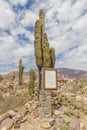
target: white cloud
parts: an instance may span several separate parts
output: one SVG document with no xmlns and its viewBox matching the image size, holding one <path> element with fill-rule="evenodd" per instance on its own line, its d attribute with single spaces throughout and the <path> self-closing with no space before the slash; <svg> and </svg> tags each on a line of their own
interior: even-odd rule
<svg viewBox="0 0 87 130">
<path fill-rule="evenodd" d="M 27 26 L 34 26 L 35 22 L 38 17 L 35 13 L 30 10 L 28 11 L 24 11 L 22 15 L 24 16 L 22 20 L 20 21 L 21 23 L 24 27 Z"/>
<path fill-rule="evenodd" d="M 27 44 L 24 46 L 20 46 L 18 49 L 14 50 L 14 54 L 19 58 L 23 56 L 31 56 L 32 54 L 33 52 L 34 54 L 33 45 L 29 45 Z"/>
<path fill-rule="evenodd" d="M 35 23 L 35 22 L 38 18 L 39 14 L 39 8 L 43 8 L 45 12 L 45 24 L 46 30 L 48 37 L 50 46 L 54 47 L 56 51 L 56 57 L 62 53 L 63 55 L 62 57 L 57 59 L 56 62 L 56 67 L 67 67 L 71 68 L 87 70 L 87 19 L 87 13 L 86 9 L 87 4 L 87 0 L 76 0 L 73 5 L 71 0 L 48 0 L 50 1 L 44 0 L 35 0 L 35 1 L 30 8 L 25 10 L 25 4 L 30 1 L 26 0 L 14 0 L 14 2 L 11 0 L 6 0 L 10 2 L 9 3 L 4 0 L 0 0 L 0 28 L 1 32 L 0 39 L 0 65 L 8 65 L 4 67 L 7 69 L 9 65 L 9 70 L 12 70 L 12 68 L 10 69 L 12 62 L 17 68 L 19 59 L 22 57 L 25 65 L 31 67 L 35 66 L 34 47 L 34 42 L 33 44 L 34 38 L 34 32 L 27 30 L 26 27 L 34 27 Z M 23 10 L 17 12 L 13 12 L 13 5 L 18 6 L 18 3 L 19 4 L 24 7 Z M 21 35 L 19 34 L 24 34 L 27 39 L 28 37 L 29 41 L 29 42 L 24 41 L 20 39 L 18 39 L 18 35 Z M 9 29 L 9 30 L 11 34 L 10 35 L 3 29 Z"/>
<path fill-rule="evenodd" d="M 80 30 L 84 30 L 87 26 L 87 21 L 86 23 L 87 19 L 87 14 L 85 14 L 85 15 L 76 20 L 74 25 L 73 28 L 73 29 L 77 30 L 75 29 Z M 86 30 L 85 29 L 85 31 L 86 31 Z"/>
<path fill-rule="evenodd" d="M 76 1 L 73 5 L 71 0 L 68 0 L 63 2 L 62 0 L 59 2 L 56 0 L 55 1 L 55 2 L 50 0 L 49 4 L 48 5 L 48 1 L 42 2 L 39 3 L 39 6 L 38 4 L 39 1 L 32 6 L 32 8 L 35 7 L 35 9 L 34 10 L 40 7 L 44 8 L 46 12 L 46 20 L 45 18 L 46 24 L 46 29 L 49 39 L 50 46 L 54 46 L 56 50 L 56 55 L 61 54 L 59 53 L 64 53 L 64 54 L 63 58 L 59 59 L 57 59 L 56 63 L 56 67 L 67 67 L 71 68 L 82 69 L 87 70 L 87 52 L 86 54 L 87 49 L 84 52 L 83 49 L 83 45 L 85 49 L 86 48 L 87 48 L 87 42 L 86 38 L 87 34 L 87 14 L 85 10 L 86 10 L 87 6 L 87 0 L 81 1 L 80 0 Z M 69 51 L 69 48 L 72 48 L 77 45 L 80 46 L 74 49 L 71 49 L 71 51 Z M 56 5 L 55 3 L 56 1 Z"/>
<path fill-rule="evenodd" d="M 15 18 L 16 16 L 14 12 L 12 10 L 11 6 L 6 2 L 2 0 L 0 2 L 0 27 L 5 29 L 6 28 L 7 28 L 12 24 L 15 22 Z"/>
<path fill-rule="evenodd" d="M 11 4 L 16 6 L 19 5 L 23 6 L 30 0 L 17 0 L 11 1 L 13 0 L 8 0 Z"/>
</svg>

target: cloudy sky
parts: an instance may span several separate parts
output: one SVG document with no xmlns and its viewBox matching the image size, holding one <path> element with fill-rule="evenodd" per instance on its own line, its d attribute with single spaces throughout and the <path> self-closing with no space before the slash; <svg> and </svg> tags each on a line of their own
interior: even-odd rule
<svg viewBox="0 0 87 130">
<path fill-rule="evenodd" d="M 56 63 L 55 67 L 59 67 L 59 68 L 63 67 L 70 68 L 85 70 L 87 71 L 87 0 L 0 0 L 0 73 L 6 73 L 10 71 L 13 71 L 18 69 L 18 63 L 20 58 L 24 59 L 23 60 L 23 64 L 25 67 L 25 71 L 27 71 L 31 68 L 36 68 L 34 53 L 34 30 L 35 22 L 38 18 L 39 14 L 39 9 L 43 8 L 45 13 L 45 24 L 46 30 L 49 40 L 49 44 L 55 48 L 56 52 Z"/>
</svg>

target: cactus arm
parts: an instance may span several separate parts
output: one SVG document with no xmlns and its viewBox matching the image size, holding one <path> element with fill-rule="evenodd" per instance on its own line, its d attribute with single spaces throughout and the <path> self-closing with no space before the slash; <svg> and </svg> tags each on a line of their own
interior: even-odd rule
<svg viewBox="0 0 87 130">
<path fill-rule="evenodd" d="M 55 64 L 55 50 L 52 46 L 52 48 L 50 48 L 50 52 L 51 60 L 51 68 L 54 68 Z"/>
</svg>

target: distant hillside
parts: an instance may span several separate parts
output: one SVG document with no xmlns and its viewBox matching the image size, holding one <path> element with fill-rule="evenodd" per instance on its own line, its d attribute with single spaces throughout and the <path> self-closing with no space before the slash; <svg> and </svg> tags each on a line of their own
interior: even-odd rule
<svg viewBox="0 0 87 130">
<path fill-rule="evenodd" d="M 83 78 L 87 77 L 87 71 L 78 70 L 65 68 L 58 68 L 58 72 L 60 75 L 64 75 L 64 77 L 71 78 L 78 78 L 83 77 Z M 5 79 L 9 80 L 9 78 L 10 80 L 14 72 L 10 72 L 10 73 L 3 75 Z M 29 76 L 29 72 L 24 72 L 24 77 L 28 76 L 27 77 Z M 17 78 L 19 74 L 18 75 L 18 71 L 15 71 L 15 74 L 16 78 Z M 35 69 L 37 77 L 38 77 L 38 71 L 39 70 Z"/>
<path fill-rule="evenodd" d="M 72 69 L 64 68 L 59 68 L 58 71 L 60 75 L 64 75 L 66 77 L 73 78 L 77 78 L 84 77 L 82 78 L 87 77 L 87 71 L 79 70 Z"/>
</svg>

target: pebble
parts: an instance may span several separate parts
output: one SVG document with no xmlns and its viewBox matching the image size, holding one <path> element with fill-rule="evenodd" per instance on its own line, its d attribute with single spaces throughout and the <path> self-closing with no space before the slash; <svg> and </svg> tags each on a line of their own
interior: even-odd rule
<svg viewBox="0 0 87 130">
<path fill-rule="evenodd" d="M 53 113 L 55 116 L 60 116 L 62 112 L 57 110 L 54 110 Z"/>
<path fill-rule="evenodd" d="M 15 123 L 14 126 L 15 130 L 17 128 L 20 128 L 20 123 Z"/>
<path fill-rule="evenodd" d="M 51 126 L 48 121 L 45 121 L 41 123 L 42 128 L 47 129 L 51 128 Z"/>
<path fill-rule="evenodd" d="M 55 123 L 55 119 L 50 119 L 49 122 L 49 123 L 52 127 Z"/>
</svg>

